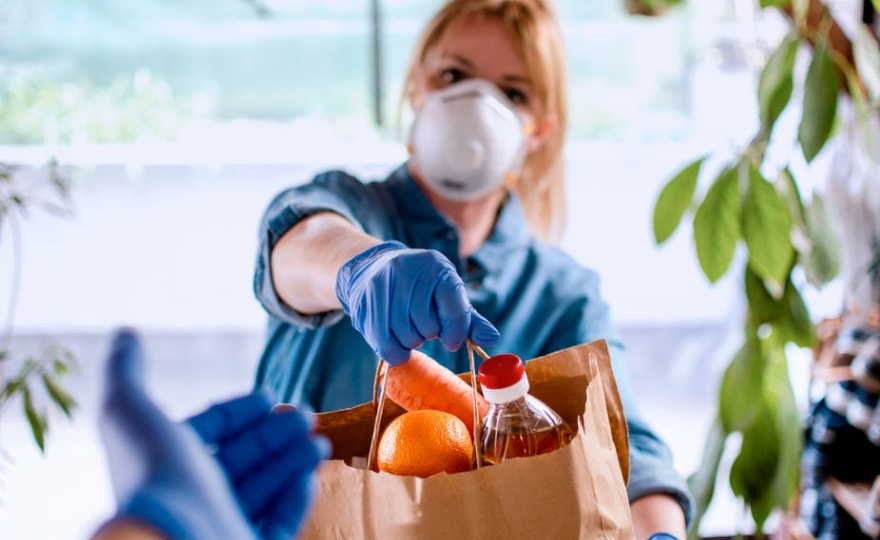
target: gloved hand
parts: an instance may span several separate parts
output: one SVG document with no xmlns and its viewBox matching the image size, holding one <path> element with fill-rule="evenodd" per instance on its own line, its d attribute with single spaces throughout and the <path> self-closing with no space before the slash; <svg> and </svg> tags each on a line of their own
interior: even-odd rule
<svg viewBox="0 0 880 540">
<path fill-rule="evenodd" d="M 189 419 L 188 423 L 204 441 L 216 449 L 215 455 L 233 486 L 241 507 L 250 522 L 255 525 L 262 538 L 291 540 L 303 519 L 314 495 L 313 472 L 320 462 L 330 456 L 330 443 L 325 437 L 309 435 L 315 419 L 293 408 L 285 409 L 273 408 L 265 394 L 255 393 L 215 405 L 206 411 Z"/>
<path fill-rule="evenodd" d="M 666 533 L 655 533 L 648 538 L 648 540 L 680 540 L 673 535 Z"/>
<path fill-rule="evenodd" d="M 387 241 L 366 250 L 345 263 L 339 270 L 336 280 L 336 294 L 353 324 L 379 356 L 394 367 L 409 359 L 411 350 L 419 347 L 427 340 L 437 338 L 448 351 L 458 351 L 469 337 L 478 346 L 487 346 L 499 339 L 499 333 L 487 320 L 474 310 L 467 297 L 464 284 L 450 261 L 436 250 L 410 249 L 398 241 Z"/>
<path fill-rule="evenodd" d="M 106 393 L 101 413 L 100 426 L 118 505 L 117 513 L 108 523 L 132 520 L 149 525 L 169 538 L 177 540 L 240 539 L 291 539 L 310 499 L 310 481 L 312 473 L 330 447 L 322 437 L 309 437 L 309 423 L 299 412 L 271 415 L 269 401 L 258 393 L 216 406 L 191 420 L 190 425 L 173 423 L 157 407 L 144 392 L 142 380 L 142 352 L 137 334 L 130 330 L 121 330 L 114 336 L 106 368 Z M 217 458 L 210 453 L 196 431 L 217 447 Z"/>
</svg>

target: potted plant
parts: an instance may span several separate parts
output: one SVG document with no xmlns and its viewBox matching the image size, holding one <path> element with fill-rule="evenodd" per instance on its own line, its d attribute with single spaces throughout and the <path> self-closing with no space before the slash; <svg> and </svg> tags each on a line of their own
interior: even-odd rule
<svg viewBox="0 0 880 540">
<path fill-rule="evenodd" d="M 741 442 L 727 479 L 734 494 L 745 502 L 760 537 L 769 518 L 774 512 L 786 512 L 797 495 L 803 434 L 801 420 L 789 374 L 787 352 L 791 347 L 812 348 L 816 342 L 815 322 L 803 297 L 804 288 L 825 286 L 838 272 L 840 243 L 833 229 L 825 199 L 819 191 L 804 193 L 789 164 L 796 159 L 811 163 L 832 135 L 840 93 L 848 94 L 861 116 L 873 110 L 880 93 L 880 56 L 875 39 L 864 26 L 851 43 L 821 0 L 760 0 L 760 9 L 783 12 L 789 24 L 786 35 L 769 53 L 757 85 L 759 128 L 751 141 L 715 171 L 707 171 L 708 156 L 700 156 L 682 168 L 665 185 L 654 202 L 653 233 L 658 245 L 670 239 L 685 217 L 692 219 L 693 242 L 702 272 L 712 284 L 731 272 L 739 276 L 746 303 L 741 346 L 728 364 L 720 382 L 717 415 L 706 440 L 700 468 L 688 479 L 698 505 L 691 537 L 696 538 L 700 522 L 713 497 L 723 452 L 730 437 L 736 434 Z M 793 98 L 800 100 L 796 143 L 779 157 L 768 158 L 776 123 Z M 665 12 L 664 0 L 651 0 L 649 8 L 629 12 Z M 795 66 L 798 55 L 804 55 L 808 66 L 802 78 Z"/>
<path fill-rule="evenodd" d="M 11 250 L 11 270 L 8 284 L 10 288 L 8 305 L 3 306 L 5 318 L 0 336 L 0 416 L 7 414 L 12 406 L 20 402 L 22 412 L 26 419 L 37 447 L 43 452 L 49 425 L 49 410 L 56 409 L 71 418 L 76 407 L 76 401 L 65 387 L 64 379 L 76 365 L 75 359 L 68 349 L 54 341 L 35 351 L 13 350 L 14 319 L 21 273 L 21 223 L 31 211 L 38 210 L 64 216 L 71 214 L 70 179 L 63 172 L 56 161 L 52 160 L 46 166 L 44 173 L 29 180 L 24 179 L 15 166 L 0 162 L 0 246 Z"/>
</svg>

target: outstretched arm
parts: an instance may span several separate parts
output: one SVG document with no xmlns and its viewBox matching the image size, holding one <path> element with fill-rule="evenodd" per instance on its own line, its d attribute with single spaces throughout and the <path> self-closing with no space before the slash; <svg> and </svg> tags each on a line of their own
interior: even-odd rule
<svg viewBox="0 0 880 540">
<path fill-rule="evenodd" d="M 278 240 L 271 252 L 272 281 L 277 294 L 288 305 L 304 314 L 312 314 L 341 309 L 341 304 L 336 295 L 336 276 L 343 264 L 359 253 L 382 241 L 361 231 L 340 215 L 329 212 L 322 212 L 306 218 L 297 223 Z"/>
<path fill-rule="evenodd" d="M 341 216 L 324 211 L 302 219 L 282 235 L 271 250 L 272 285 L 279 298 L 290 307 L 304 314 L 314 314 L 341 308 L 350 317 L 353 326 L 380 357 L 395 366 L 407 360 L 411 351 L 432 339 L 438 339 L 448 351 L 459 350 L 468 338 L 480 346 L 489 345 L 499 338 L 498 332 L 488 321 L 475 311 L 467 296 L 464 284 L 455 267 L 443 254 L 435 250 L 413 249 L 393 240 L 383 242 L 362 232 Z"/>
<path fill-rule="evenodd" d="M 313 494 L 313 471 L 329 454 L 329 443 L 323 437 L 311 435 L 311 419 L 298 411 L 272 414 L 270 402 L 262 394 L 251 394 L 216 405 L 184 424 L 171 422 L 145 393 L 142 380 L 143 360 L 139 338 L 132 330 L 122 330 L 114 336 L 106 370 L 106 393 L 101 413 L 100 426 L 117 501 L 117 512 L 99 530 L 93 538 L 163 538 L 175 540 L 225 539 L 246 540 L 292 538 L 304 518 Z"/>
</svg>

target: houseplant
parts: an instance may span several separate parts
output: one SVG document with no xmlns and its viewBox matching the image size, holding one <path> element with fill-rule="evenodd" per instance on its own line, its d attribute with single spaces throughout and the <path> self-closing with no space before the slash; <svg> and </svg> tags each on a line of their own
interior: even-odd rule
<svg viewBox="0 0 880 540">
<path fill-rule="evenodd" d="M 166 138 L 186 119 L 192 118 L 193 104 L 170 93 L 167 82 L 146 69 L 119 76 L 106 85 L 97 85 L 86 80 L 74 83 L 54 80 L 39 62 L 12 62 L 0 67 L 0 145 L 68 145 L 78 141 L 91 143 L 130 142 L 144 136 Z M 22 265 L 21 256 L 22 224 L 32 212 L 42 212 L 61 217 L 70 217 L 73 212 L 70 169 L 51 159 L 40 172 L 22 170 L 17 164 L 0 161 L 0 252 L 4 257 L 0 283 L 7 303 L 0 303 L 0 419 L 20 406 L 37 447 L 44 452 L 51 415 L 56 412 L 72 419 L 78 403 L 66 386 L 66 379 L 76 367 L 76 359 L 69 349 L 55 339 L 45 339 L 31 351 L 14 342 L 15 319 Z M 269 16 L 269 10 L 262 0 L 241 0 L 260 17 Z M 9 458 L 0 432 L 0 473 Z"/>
<path fill-rule="evenodd" d="M 183 120 L 191 116 L 192 104 L 173 95 L 164 80 L 143 69 L 115 78 L 109 85 L 101 86 L 89 82 L 77 83 L 57 81 L 47 75 L 39 65 L 9 62 L 0 71 L 0 145 L 70 145 L 78 141 L 91 143 L 130 142 L 144 136 L 167 137 Z M 0 328 L 0 417 L 20 402 L 35 443 L 43 451 L 51 412 L 59 412 L 71 418 L 77 402 L 64 385 L 64 379 L 76 365 L 75 358 L 66 347 L 51 339 L 34 351 L 13 350 L 14 323 L 21 272 L 21 225 L 32 212 L 44 212 L 61 217 L 70 217 L 73 212 L 70 170 L 51 158 L 41 171 L 25 171 L 15 164 L 0 162 L 0 253 L 8 256 L 11 271 L 2 273 L 1 287 L 8 288 L 8 305 L 0 305 L 5 317 Z M 245 0 L 260 13 L 258 0 Z M 0 437 L 0 458 L 4 448 Z"/>
<path fill-rule="evenodd" d="M 802 295 L 806 287 L 820 288 L 834 278 L 838 270 L 840 240 L 833 231 L 825 201 L 819 190 L 804 194 L 791 165 L 798 160 L 810 164 L 825 147 L 835 126 L 837 106 L 842 93 L 849 96 L 862 118 L 875 108 L 880 91 L 880 55 L 875 38 L 862 25 L 851 43 L 821 0 L 760 0 L 760 8 L 784 13 L 789 26 L 783 38 L 770 50 L 757 82 L 758 129 L 753 138 L 714 172 L 706 171 L 709 156 L 700 156 L 677 172 L 665 185 L 655 201 L 653 228 L 658 245 L 670 239 L 686 215 L 691 218 L 695 251 L 704 276 L 713 284 L 730 272 L 739 276 L 746 303 L 741 347 L 731 359 L 720 382 L 717 416 L 707 438 L 700 468 L 688 479 L 698 505 L 691 537 L 696 537 L 700 522 L 713 497 L 723 452 L 734 435 L 741 441 L 727 479 L 734 494 L 745 502 L 760 536 L 771 513 L 788 509 L 797 493 L 802 442 L 801 421 L 789 375 L 787 353 L 793 347 L 812 348 L 816 341 L 815 322 Z M 799 115 L 796 141 L 771 159 L 768 151 L 775 142 L 774 129 L 785 108 L 794 103 Z M 663 0 L 652 0 L 650 9 L 629 11 L 664 13 Z M 804 74 L 796 68 L 801 57 L 807 66 Z"/>
<path fill-rule="evenodd" d="M 19 402 L 32 434 L 35 443 L 42 452 L 45 447 L 45 439 L 49 426 L 50 410 L 54 409 L 71 418 L 77 402 L 66 388 L 64 379 L 76 365 L 75 359 L 68 349 L 53 341 L 35 351 L 13 349 L 14 322 L 21 271 L 21 222 L 33 211 L 42 211 L 61 216 L 68 216 L 72 210 L 70 198 L 70 179 L 53 159 L 46 166 L 43 173 L 34 178 L 24 178 L 15 166 L 0 162 L 0 246 L 10 250 L 9 292 L 0 340 L 0 417 L 6 414 L 11 406 Z"/>
</svg>

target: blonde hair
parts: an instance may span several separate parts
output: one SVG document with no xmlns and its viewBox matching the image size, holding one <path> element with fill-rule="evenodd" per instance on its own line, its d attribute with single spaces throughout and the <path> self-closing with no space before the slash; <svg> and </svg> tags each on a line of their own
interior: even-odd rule
<svg viewBox="0 0 880 540">
<path fill-rule="evenodd" d="M 567 85 L 562 37 L 554 10 L 547 0 L 450 0 L 428 23 L 418 41 L 403 85 L 403 103 L 411 103 L 417 91 L 417 75 L 428 51 L 436 45 L 451 24 L 463 19 L 480 17 L 500 20 L 514 37 L 518 51 L 522 57 L 536 96 L 541 106 L 540 114 L 545 117 L 552 116 L 555 125 L 541 147 L 528 155 L 521 173 L 511 187 L 521 198 L 530 230 L 537 238 L 557 244 L 565 227 L 566 216 L 565 179 L 563 157 L 563 149 L 567 126 Z"/>
</svg>

